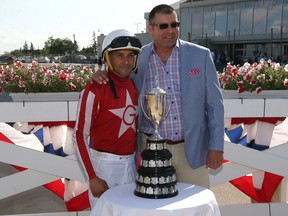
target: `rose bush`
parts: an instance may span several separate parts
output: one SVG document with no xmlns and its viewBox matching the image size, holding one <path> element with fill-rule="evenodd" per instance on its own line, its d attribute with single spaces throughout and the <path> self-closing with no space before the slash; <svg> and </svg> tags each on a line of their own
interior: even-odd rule
<svg viewBox="0 0 288 216">
<path fill-rule="evenodd" d="M 0 66 L 0 94 L 3 90 L 8 93 L 20 93 L 18 92 L 26 93 L 49 92 L 66 92 L 81 91 L 85 87 L 87 82 L 93 73 L 92 69 L 86 66 L 82 66 L 70 65 L 66 68 L 61 62 L 60 64 L 52 63 L 50 67 L 45 67 L 41 65 L 34 61 L 26 66 L 22 62 L 18 61 L 11 66 Z"/>
<path fill-rule="evenodd" d="M 279 90 L 288 89 L 288 64 L 281 66 L 280 64 L 270 60 L 266 61 L 262 58 L 259 63 L 255 63 L 251 64 L 246 62 L 243 66 L 233 65 L 232 66 L 229 62 L 226 67 L 221 74 L 219 72 L 219 80 L 220 84 L 223 89 L 232 90 L 237 90 L 238 93 L 247 92 L 251 92 L 256 91 L 257 94 L 264 90 Z"/>
</svg>

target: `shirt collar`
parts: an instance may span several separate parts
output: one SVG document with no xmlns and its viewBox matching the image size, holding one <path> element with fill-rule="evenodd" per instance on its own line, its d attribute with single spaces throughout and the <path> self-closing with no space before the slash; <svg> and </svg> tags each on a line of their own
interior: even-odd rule
<svg viewBox="0 0 288 216">
<path fill-rule="evenodd" d="M 151 54 L 156 54 L 155 48 L 155 44 L 154 41 L 151 47 Z M 176 44 L 173 49 L 175 49 L 176 46 L 179 50 L 179 41 L 177 38 Z"/>
</svg>

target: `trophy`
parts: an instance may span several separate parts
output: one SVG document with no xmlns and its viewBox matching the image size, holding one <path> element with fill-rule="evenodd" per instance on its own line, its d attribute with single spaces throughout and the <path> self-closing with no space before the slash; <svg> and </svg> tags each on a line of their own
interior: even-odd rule
<svg viewBox="0 0 288 216">
<path fill-rule="evenodd" d="M 136 188 L 134 192 L 136 196 L 155 199 L 172 197 L 177 195 L 178 191 L 175 186 L 176 184 L 176 171 L 172 164 L 172 154 L 167 148 L 165 139 L 159 134 L 159 129 L 163 121 L 167 116 L 171 107 L 171 101 L 168 107 L 167 104 L 167 93 L 162 89 L 158 87 L 157 75 L 155 78 L 155 85 L 156 87 L 149 91 L 147 91 L 144 97 L 144 105 L 142 100 L 140 101 L 142 110 L 144 115 L 149 121 L 154 129 L 153 135 L 147 138 L 145 149 L 141 153 L 141 160 L 136 175 Z"/>
<path fill-rule="evenodd" d="M 157 86 L 150 91 L 146 92 L 145 99 L 145 108 L 144 108 L 142 100 L 141 101 L 141 107 L 145 116 L 149 121 L 152 125 L 154 129 L 154 133 L 153 134 L 149 139 L 150 140 L 163 140 L 159 133 L 160 124 L 161 124 L 168 114 L 170 110 L 171 105 L 167 108 L 166 109 L 166 104 L 167 96 L 166 92 Z"/>
</svg>

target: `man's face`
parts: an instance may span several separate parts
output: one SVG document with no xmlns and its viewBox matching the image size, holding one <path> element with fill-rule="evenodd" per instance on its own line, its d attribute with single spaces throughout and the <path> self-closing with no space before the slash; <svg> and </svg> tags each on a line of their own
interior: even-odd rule
<svg viewBox="0 0 288 216">
<path fill-rule="evenodd" d="M 171 14 L 166 14 L 158 13 L 155 15 L 155 19 L 153 23 L 155 25 L 148 25 L 148 28 L 149 32 L 153 39 L 156 46 L 156 47 L 167 48 L 172 48 L 174 47 L 179 36 L 179 27 L 173 28 L 170 26 L 178 22 L 176 12 L 175 12 Z M 161 24 L 168 24 L 168 27 L 164 29 L 161 29 Z"/>
<path fill-rule="evenodd" d="M 121 77 L 128 77 L 133 68 L 135 59 L 135 55 L 133 51 L 131 50 L 117 50 L 109 53 L 110 60 L 113 68 L 113 72 L 117 75 Z"/>
</svg>

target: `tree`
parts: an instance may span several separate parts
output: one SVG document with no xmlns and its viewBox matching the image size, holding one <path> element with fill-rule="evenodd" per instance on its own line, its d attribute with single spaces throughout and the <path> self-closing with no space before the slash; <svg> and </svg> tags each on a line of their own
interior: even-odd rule
<svg viewBox="0 0 288 216">
<path fill-rule="evenodd" d="M 10 52 L 9 54 L 13 56 L 20 56 L 22 54 L 21 47 L 20 50 L 17 50 L 17 49 Z"/>
<path fill-rule="evenodd" d="M 34 47 L 32 41 L 30 44 L 30 51 L 32 55 L 34 52 Z"/>
<path fill-rule="evenodd" d="M 96 35 L 95 31 L 93 31 L 92 38 L 92 43 L 91 48 L 92 46 L 95 55 L 97 55 L 98 50 L 96 49 L 98 49 Z"/>
<path fill-rule="evenodd" d="M 73 53 L 77 53 L 78 51 L 78 46 L 76 41 L 74 41 L 74 42 L 67 38 L 63 39 L 58 38 L 54 39 L 52 35 L 51 38 L 50 36 L 46 42 L 45 41 L 44 49 L 48 51 L 49 54 L 62 54 Z"/>
<path fill-rule="evenodd" d="M 78 44 L 76 40 L 75 39 L 73 45 L 74 43 L 74 51 L 71 53 L 75 53 L 78 52 Z"/>
<path fill-rule="evenodd" d="M 82 54 L 86 56 L 93 55 L 94 53 L 94 49 L 92 47 L 89 47 L 85 48 L 81 48 L 83 49 L 79 52 Z"/>
<path fill-rule="evenodd" d="M 28 45 L 26 41 L 25 40 L 23 47 L 23 53 L 28 53 Z"/>
</svg>

